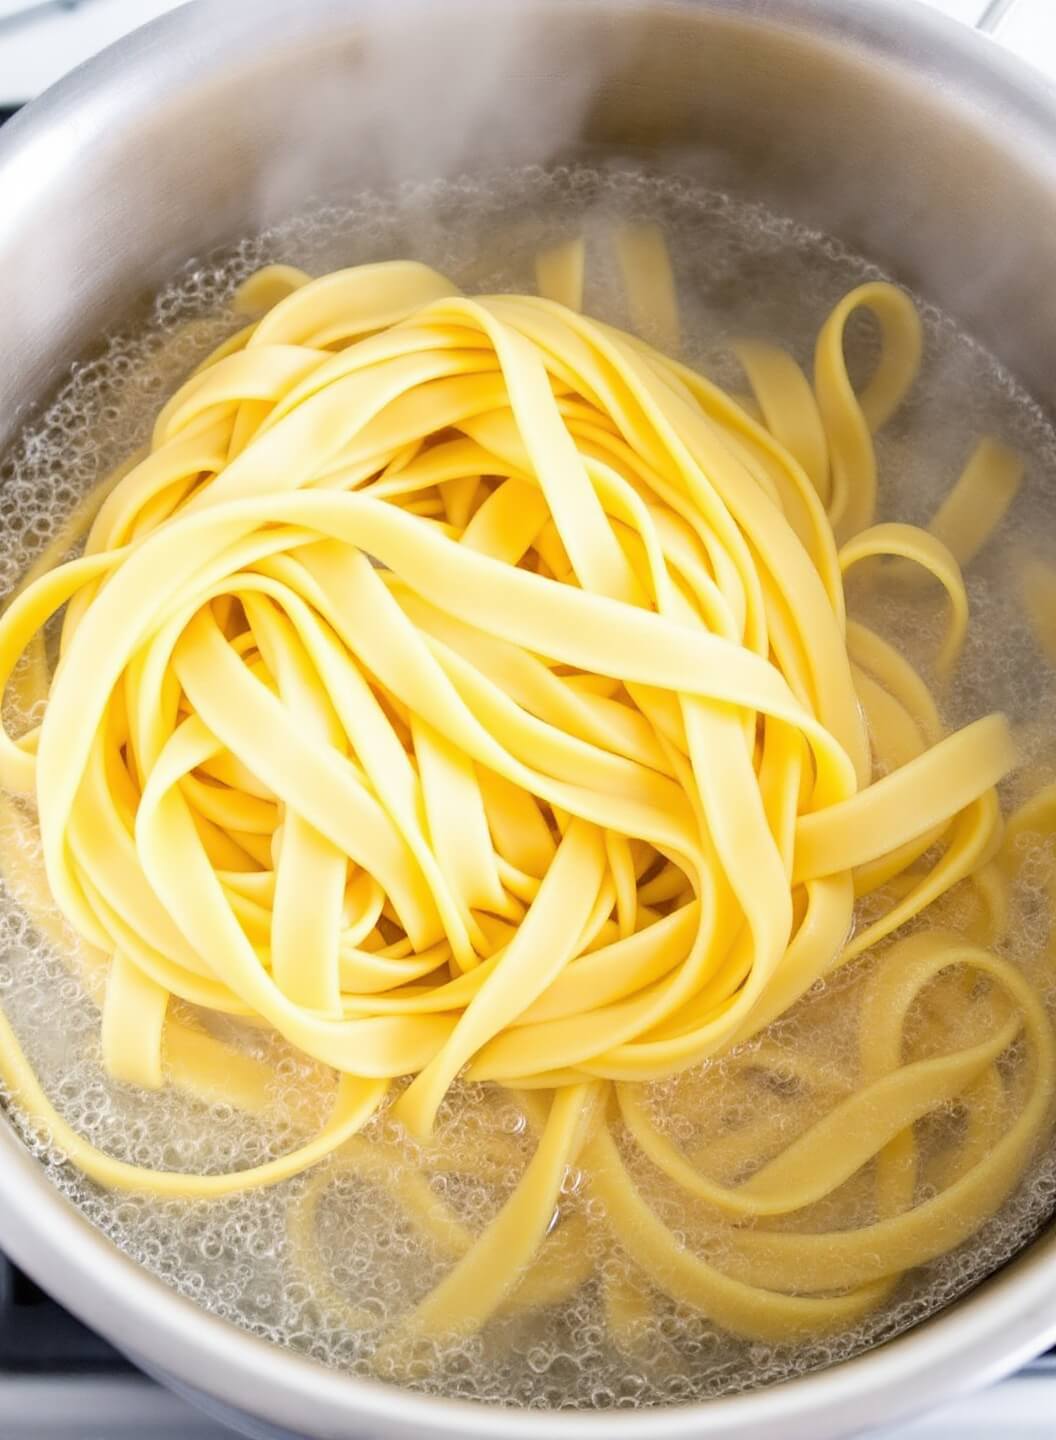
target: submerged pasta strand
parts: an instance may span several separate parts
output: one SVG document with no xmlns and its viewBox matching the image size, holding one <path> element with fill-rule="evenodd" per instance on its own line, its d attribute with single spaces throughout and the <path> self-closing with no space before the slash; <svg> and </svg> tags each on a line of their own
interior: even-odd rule
<svg viewBox="0 0 1056 1440">
<path fill-rule="evenodd" d="M 172 996 L 204 1011 L 254 1018 L 335 1073 L 331 1118 L 314 1140 L 250 1172 L 206 1176 L 137 1170 L 75 1136 L 41 1090 L 9 1022 L 0 1015 L 0 1077 L 24 1112 L 47 1125 L 70 1160 L 103 1185 L 194 1198 L 275 1182 L 337 1155 L 308 1185 L 290 1218 L 294 1250 L 332 1308 L 344 1305 L 317 1274 L 311 1234 L 323 1184 L 345 1168 L 392 1182 L 388 1139 L 356 1134 L 393 1092 L 391 1115 L 423 1142 L 423 1172 L 407 1171 L 393 1198 L 451 1270 L 386 1339 L 382 1353 L 477 1329 L 502 1308 L 552 1303 L 591 1278 L 582 1217 L 561 1202 L 566 1170 L 579 1166 L 605 1217 L 589 1221 L 633 1266 L 607 1297 L 616 1332 L 629 1336 L 657 1292 L 697 1307 L 732 1332 L 782 1342 L 842 1326 L 883 1301 L 902 1274 L 967 1238 L 1011 1193 L 1047 1125 L 1056 1074 L 1049 1018 L 1022 973 L 985 947 L 999 933 L 1012 874 L 995 787 L 1016 763 L 1007 722 L 995 714 L 947 736 L 925 682 L 881 636 L 845 617 L 842 574 L 863 559 L 895 555 L 941 582 L 950 610 L 938 671 L 953 669 L 969 620 L 962 571 L 1013 499 L 1019 462 L 990 441 L 980 448 L 929 532 L 875 520 L 875 433 L 899 404 L 920 365 L 920 325 L 908 296 L 877 282 L 848 294 L 820 331 L 813 384 L 783 351 L 755 342 L 736 348 L 755 397 L 743 406 L 671 356 L 581 314 L 585 250 L 573 239 L 539 257 L 540 296 L 467 296 L 423 265 L 385 262 L 314 279 L 286 265 L 258 273 L 235 299 L 251 322 L 204 363 L 159 414 L 150 448 L 80 510 L 0 618 L 0 680 L 24 706 L 46 701 L 40 727 L 0 741 L 9 835 L 40 833 L 42 873 L 13 844 L 3 862 L 11 889 L 44 926 L 51 897 L 84 943 L 85 983 L 100 1008 L 104 1063 L 113 1078 L 152 1089 L 169 1083 L 259 1109 L 263 1082 L 243 1056 L 170 1014 Z M 691 1154 L 669 1139 L 642 1084 L 722 1056 L 745 1090 L 790 1062 L 754 1038 L 813 986 L 874 946 L 859 998 L 857 1085 L 841 1089 L 808 1052 L 793 1077 L 804 1118 L 790 1141 L 759 1122 Z M 516 1090 L 539 1139 L 520 1185 L 482 1234 L 472 1236 L 423 1178 L 430 1166 L 488 1167 L 431 1136 L 446 1093 L 459 1075 Z M 674 278 L 659 230 L 636 225 L 616 237 L 632 317 L 676 347 Z M 668 1229 L 639 1183 L 644 1164 L 693 1199 L 706 1248 Z M 880 320 L 881 354 L 871 381 L 856 393 L 844 363 L 843 329 L 861 306 Z M 956 1101 L 969 1117 L 936 1182 L 915 1144 L 916 1123 Z M 857 1179 L 873 1187 L 872 1222 L 812 1230 L 810 1209 Z M 966 884 L 977 897 L 980 933 L 950 929 L 948 896 Z M 51 672 L 41 630 L 62 607 L 61 663 Z M 910 1025 L 939 986 L 943 1023 Z M 855 933 L 856 897 L 888 897 Z M 372 1317 L 348 1306 L 346 1323 L 368 1329 Z M 84 555 L 58 564 L 80 536 Z"/>
</svg>

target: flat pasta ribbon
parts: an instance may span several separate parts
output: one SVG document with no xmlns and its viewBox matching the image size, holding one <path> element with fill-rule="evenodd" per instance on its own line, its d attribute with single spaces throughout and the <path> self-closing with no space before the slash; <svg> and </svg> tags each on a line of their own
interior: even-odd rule
<svg viewBox="0 0 1056 1440">
<path fill-rule="evenodd" d="M 757 402 L 744 407 L 668 355 L 582 314 L 585 250 L 573 239 L 539 256 L 540 296 L 467 296 L 423 265 L 388 262 L 313 279 L 289 266 L 260 272 L 235 297 L 249 323 L 199 368 L 160 412 L 149 448 L 80 509 L 0 618 L 0 681 L 23 706 L 45 702 L 40 726 L 0 737 L 0 779 L 8 792 L 7 882 L 45 928 L 50 896 L 81 941 L 110 1076 L 131 1084 L 225 1091 L 252 1108 L 261 1090 L 234 1052 L 172 1014 L 172 1001 L 261 1023 L 335 1074 L 332 1116 L 315 1139 L 259 1168 L 222 1177 L 135 1170 L 75 1136 L 43 1093 L 8 1022 L 0 1018 L 0 1075 L 24 1113 L 46 1124 L 73 1163 L 104 1185 L 196 1198 L 285 1179 L 328 1157 L 290 1214 L 295 1253 L 313 1274 L 313 1220 L 327 1181 L 344 1169 L 393 1185 L 386 1140 L 357 1134 L 394 1088 L 391 1115 L 428 1146 L 443 1099 L 459 1076 L 512 1088 L 534 1118 L 539 1147 L 489 1228 L 473 1236 L 410 1168 L 393 1195 L 451 1269 L 384 1341 L 384 1353 L 477 1329 L 505 1308 L 553 1303 L 590 1280 L 581 1218 L 561 1197 L 568 1168 L 580 1167 L 605 1216 L 590 1219 L 638 1276 L 608 1296 L 622 1332 L 666 1293 L 738 1333 L 783 1342 L 846 1324 L 883 1301 L 902 1274 L 969 1236 L 1010 1194 L 1045 1129 L 1055 1080 L 1051 1028 L 1037 996 L 1017 969 L 948 926 L 886 940 L 974 884 L 984 928 L 999 933 L 1008 885 L 996 787 L 1016 762 L 1007 722 L 996 714 L 946 736 L 927 684 L 881 636 L 846 619 L 841 572 L 878 553 L 916 561 L 944 584 L 952 607 L 940 668 L 952 669 L 969 620 L 961 571 L 1015 495 L 1017 464 L 994 446 L 978 457 L 928 532 L 876 519 L 873 433 L 897 406 L 920 364 L 920 325 L 908 296 L 880 282 L 852 291 L 821 329 L 813 386 L 785 353 L 755 342 L 738 347 Z M 691 1071 L 717 1057 L 747 1089 L 785 1063 L 759 1033 L 832 972 L 874 947 L 858 1012 L 858 1074 L 841 1088 L 807 1054 L 795 1075 L 798 1124 L 712 1138 L 696 1156 L 669 1139 L 641 1082 Z M 678 344 L 673 274 L 657 227 L 630 226 L 616 239 L 636 326 Z M 856 394 L 843 361 L 843 326 L 859 306 L 875 312 L 883 334 L 873 378 Z M 698 1204 L 704 1253 L 667 1227 L 639 1184 L 643 1165 Z M 955 1102 L 969 1115 L 936 1185 L 914 1127 Z M 812 1206 L 872 1186 L 872 1219 L 831 1233 L 810 1229 Z M 42 630 L 63 608 L 59 664 L 50 667 Z M 856 898 L 888 899 L 856 933 Z M 970 498 L 996 473 L 984 524 Z M 27 860 L 38 821 L 43 870 Z M 938 993 L 942 1020 L 917 1023 Z"/>
</svg>

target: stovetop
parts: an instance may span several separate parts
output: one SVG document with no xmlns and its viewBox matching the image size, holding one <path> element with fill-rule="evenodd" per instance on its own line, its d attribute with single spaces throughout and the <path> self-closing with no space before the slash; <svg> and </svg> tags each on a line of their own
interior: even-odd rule
<svg viewBox="0 0 1056 1440">
<path fill-rule="evenodd" d="M 67 1313 L 0 1254 L 0 1440 L 232 1440 L 229 1434 L 148 1380 L 106 1342 Z"/>
<path fill-rule="evenodd" d="M 0 1376 L 17 1375 L 52 1377 L 59 1375 L 114 1375 L 132 1372 L 132 1367 L 109 1344 L 83 1326 L 51 1300 L 37 1285 L 0 1255 Z"/>
</svg>

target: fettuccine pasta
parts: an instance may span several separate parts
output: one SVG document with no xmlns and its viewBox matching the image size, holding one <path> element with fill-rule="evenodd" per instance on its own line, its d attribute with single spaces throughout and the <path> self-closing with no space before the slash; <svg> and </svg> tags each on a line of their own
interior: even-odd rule
<svg viewBox="0 0 1056 1440">
<path fill-rule="evenodd" d="M 174 1085 L 258 1111 L 266 1103 L 267 1071 L 186 1017 L 220 1014 L 266 1027 L 334 1073 L 331 1115 L 318 1135 L 283 1157 L 229 1175 L 147 1171 L 101 1153 L 63 1122 L 0 1016 L 0 1076 L 22 1112 L 45 1125 L 71 1162 L 104 1186 L 194 1199 L 270 1184 L 318 1165 L 289 1218 L 294 1252 L 346 1325 L 369 1329 L 372 1315 L 330 1292 L 313 1257 L 314 1217 L 326 1184 L 345 1169 L 394 1188 L 393 1201 L 449 1267 L 440 1283 L 384 1337 L 381 1354 L 476 1330 L 501 1311 L 550 1304 L 591 1280 L 595 1254 L 618 1251 L 626 1267 L 605 1294 L 610 1327 L 623 1344 L 660 1295 L 694 1306 L 732 1333 L 780 1343 L 845 1326 L 883 1301 L 904 1274 L 970 1237 L 1014 1189 L 1048 1125 L 1054 1085 L 1052 1030 L 1038 994 L 999 950 L 1015 868 L 996 789 L 1016 763 L 1008 722 L 996 713 L 949 734 L 928 684 L 886 639 L 845 615 L 844 576 L 860 562 L 894 556 L 944 587 L 947 623 L 935 674 L 952 674 L 970 621 L 962 572 L 1012 502 L 1021 474 L 1015 455 L 985 440 L 927 531 L 876 516 L 875 432 L 896 410 L 920 366 L 921 328 L 909 297 L 879 281 L 852 290 L 820 329 L 812 383 L 788 354 L 755 340 L 735 348 L 753 393 L 742 404 L 664 351 L 583 315 L 584 248 L 573 239 L 539 255 L 539 295 L 467 296 L 422 264 L 385 262 L 314 278 L 285 265 L 259 272 L 235 297 L 246 323 L 163 406 L 149 446 L 80 509 L 0 618 L 0 676 L 22 708 L 44 705 L 41 724 L 0 742 L 8 833 L 29 837 L 4 859 L 9 886 L 33 915 L 56 905 L 78 936 L 111 1077 L 148 1090 Z M 501 1134 L 488 1154 L 431 1141 L 444 1098 L 458 1078 L 516 1093 L 537 1141 L 520 1183 L 482 1233 L 470 1232 L 427 1179 L 431 1169 L 483 1175 L 510 1160 Z M 747 1101 L 768 1072 L 794 1089 L 798 1124 L 757 1123 L 687 1150 L 670 1137 L 645 1085 L 719 1058 Z M 796 1064 L 760 1035 L 808 992 L 862 956 L 854 1083 L 841 1083 L 809 1049 Z M 615 245 L 635 327 L 677 348 L 674 278 L 658 229 L 623 229 Z M 844 327 L 864 307 L 881 326 L 880 360 L 864 389 L 850 383 Z M 385 1106 L 422 1145 L 422 1172 L 392 1168 L 389 1138 L 360 1130 Z M 643 1166 L 691 1202 L 700 1234 L 677 1234 L 648 1201 Z M 915 1126 L 957 1104 L 966 1120 L 938 1162 L 922 1156 Z M 561 1201 L 572 1166 L 595 1201 L 589 1221 Z M 840 1198 L 866 1190 L 871 1221 L 839 1224 Z M 1037 801 L 1012 829 L 1055 823 Z M 56 664 L 43 631 L 63 611 Z M 42 871 L 24 861 L 39 824 Z M 699 1071 L 700 1115 L 708 1109 L 708 1068 Z"/>
</svg>

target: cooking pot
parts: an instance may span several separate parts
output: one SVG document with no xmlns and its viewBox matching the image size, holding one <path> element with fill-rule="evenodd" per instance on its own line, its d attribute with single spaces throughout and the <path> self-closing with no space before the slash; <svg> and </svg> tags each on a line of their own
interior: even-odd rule
<svg viewBox="0 0 1056 1440">
<path fill-rule="evenodd" d="M 0 303 L 7 361 L 0 369 L 0 446 L 104 328 L 127 317 L 187 259 L 291 212 L 313 194 L 610 152 L 652 168 L 680 170 L 834 232 L 953 315 L 988 346 L 1050 407 L 1056 402 L 1056 95 L 986 39 L 905 0 L 445 0 L 196 0 L 86 64 L 12 121 L 0 140 Z M 1010 1265 L 930 1321 L 861 1357 L 772 1389 L 689 1407 L 613 1414 L 523 1412 L 436 1400 L 327 1371 L 203 1313 L 117 1251 L 68 1204 L 0 1117 L 0 1246 L 57 1299 L 145 1367 L 250 1435 L 476 1437 L 524 1440 L 765 1436 L 822 1440 L 905 1417 L 955 1393 L 999 1378 L 1056 1340 L 1056 1227 L 1044 1233 Z"/>
</svg>

